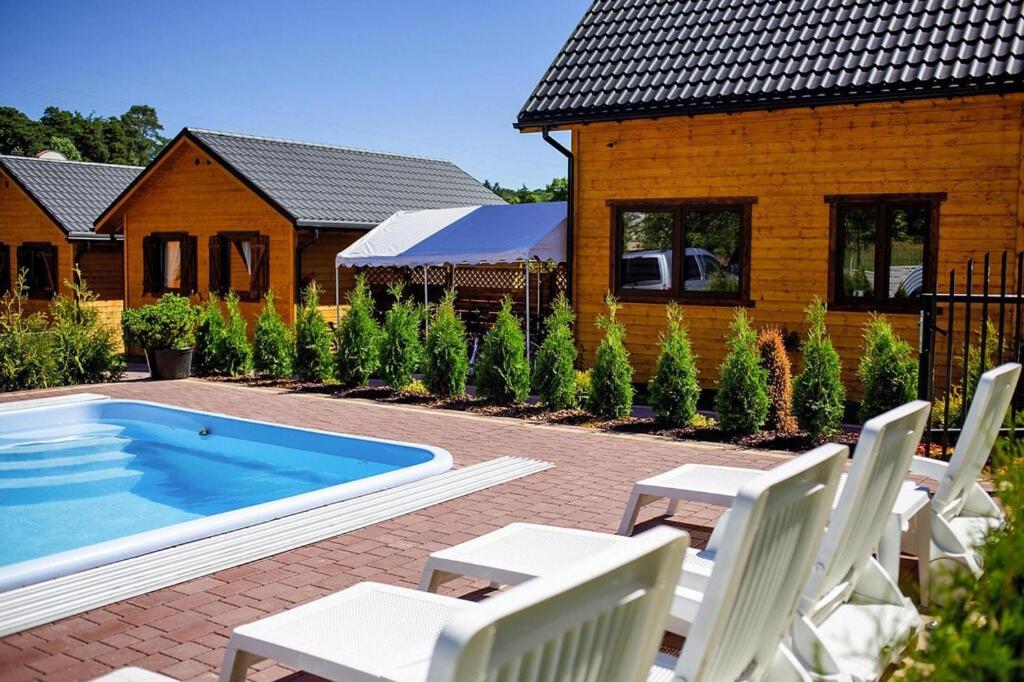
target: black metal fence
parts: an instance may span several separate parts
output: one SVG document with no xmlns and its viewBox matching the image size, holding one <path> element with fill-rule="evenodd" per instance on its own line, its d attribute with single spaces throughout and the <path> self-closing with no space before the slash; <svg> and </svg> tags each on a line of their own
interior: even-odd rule
<svg viewBox="0 0 1024 682">
<path fill-rule="evenodd" d="M 993 262 L 992 254 L 986 254 L 980 265 L 972 258 L 961 273 L 954 269 L 938 282 L 937 290 L 945 287 L 946 292 L 922 293 L 920 353 L 919 360 L 919 397 L 933 402 L 933 410 L 925 436 L 925 445 L 929 450 L 938 449 L 947 457 L 960 432 L 978 377 L 988 369 L 1008 361 L 1020 362 L 1022 357 L 1022 307 L 1024 299 L 1024 251 L 1012 257 L 1005 251 Z M 1012 410 L 1020 407 L 1021 386 L 1017 387 Z"/>
</svg>

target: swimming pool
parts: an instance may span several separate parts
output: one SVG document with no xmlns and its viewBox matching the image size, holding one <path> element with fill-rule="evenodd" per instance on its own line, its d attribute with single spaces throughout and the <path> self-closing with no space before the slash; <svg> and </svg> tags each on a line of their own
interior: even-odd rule
<svg viewBox="0 0 1024 682">
<path fill-rule="evenodd" d="M 76 404 L 47 406 L 0 413 L 0 591 L 53 578 L 403 484 L 449 470 L 453 461 L 447 451 L 435 447 L 296 428 L 138 401 L 106 400 Z"/>
</svg>

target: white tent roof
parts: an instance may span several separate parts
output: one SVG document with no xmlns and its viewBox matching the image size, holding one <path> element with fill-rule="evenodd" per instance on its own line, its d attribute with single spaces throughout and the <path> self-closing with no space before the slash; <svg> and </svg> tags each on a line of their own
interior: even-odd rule
<svg viewBox="0 0 1024 682">
<path fill-rule="evenodd" d="M 566 217 L 567 205 L 563 202 L 491 205 L 456 208 L 397 212 L 336 256 L 336 266 L 360 267 L 405 266 L 515 262 L 531 258 L 564 262 L 566 258 Z"/>
</svg>

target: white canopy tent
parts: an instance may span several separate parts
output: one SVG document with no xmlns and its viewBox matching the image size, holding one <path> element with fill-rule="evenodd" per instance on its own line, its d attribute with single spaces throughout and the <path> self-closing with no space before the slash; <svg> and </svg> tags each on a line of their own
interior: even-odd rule
<svg viewBox="0 0 1024 682">
<path fill-rule="evenodd" d="M 340 321 L 340 297 L 338 267 L 424 267 L 424 298 L 427 292 L 427 267 L 451 264 L 455 266 L 523 262 L 525 267 L 526 323 L 527 340 L 530 338 L 529 271 L 528 263 L 532 260 L 562 263 L 566 258 L 566 217 L 567 205 L 563 202 L 491 205 L 399 212 L 393 215 L 338 254 L 335 261 L 336 314 Z"/>
</svg>

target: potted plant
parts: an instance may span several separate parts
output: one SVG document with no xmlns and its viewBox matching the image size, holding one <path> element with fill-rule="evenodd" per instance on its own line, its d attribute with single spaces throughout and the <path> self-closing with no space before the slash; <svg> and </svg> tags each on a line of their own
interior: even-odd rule
<svg viewBox="0 0 1024 682">
<path fill-rule="evenodd" d="M 192 355 L 198 318 L 196 311 L 187 297 L 167 293 L 157 303 L 123 311 L 122 328 L 126 347 L 144 348 L 151 376 L 156 379 L 178 379 L 188 377 L 191 369 Z"/>
</svg>

